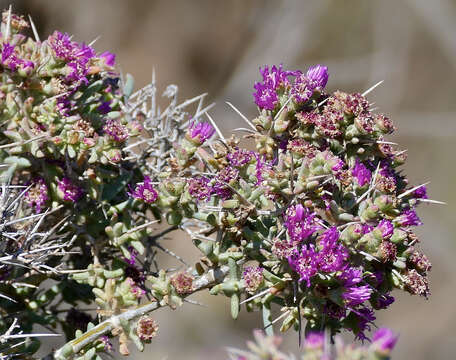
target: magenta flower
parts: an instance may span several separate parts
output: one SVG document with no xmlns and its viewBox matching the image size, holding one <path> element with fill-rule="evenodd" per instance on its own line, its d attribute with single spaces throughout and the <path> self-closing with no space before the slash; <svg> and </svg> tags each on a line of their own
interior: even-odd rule
<svg viewBox="0 0 456 360">
<path fill-rule="evenodd" d="M 420 199 L 426 199 L 428 198 L 427 193 L 427 189 L 425 185 L 422 185 L 414 191 L 415 198 Z"/>
<path fill-rule="evenodd" d="M 301 74 L 296 78 L 292 88 L 291 92 L 294 97 L 294 100 L 298 103 L 305 103 L 310 99 L 313 94 L 315 88 L 313 83 L 305 74 Z"/>
<path fill-rule="evenodd" d="M 318 259 L 319 269 L 325 272 L 332 272 L 340 270 L 347 259 L 349 254 L 347 249 L 341 244 L 337 242 L 339 238 L 339 233 L 336 227 L 332 227 L 324 232 L 320 240 L 320 245 L 322 248 L 318 254 Z"/>
<path fill-rule="evenodd" d="M 379 349 L 382 353 L 388 353 L 393 350 L 398 339 L 398 336 L 395 336 L 393 332 L 390 329 L 386 328 L 379 328 L 373 335 L 372 342 L 373 340 L 373 345 Z"/>
<path fill-rule="evenodd" d="M 34 180 L 32 185 L 25 195 L 25 202 L 31 207 L 35 208 L 36 213 L 40 213 L 42 211 L 43 207 L 49 199 L 47 187 L 45 182 L 43 178 L 39 178 Z"/>
<path fill-rule="evenodd" d="M 195 198 L 201 201 L 204 200 L 209 200 L 214 191 L 214 189 L 209 185 L 210 179 L 209 179 L 205 177 L 196 177 L 198 178 L 193 178 L 189 179 L 189 185 L 188 190 L 190 195 Z"/>
<path fill-rule="evenodd" d="M 313 245 L 304 245 L 300 252 L 296 249 L 293 251 L 292 255 L 288 257 L 288 261 L 292 269 L 298 273 L 300 277 L 298 281 L 305 281 L 308 287 L 310 287 L 310 278 L 316 274 L 318 265 L 317 256 Z"/>
<path fill-rule="evenodd" d="M 99 55 L 99 58 L 103 59 L 106 65 L 113 67 L 115 66 L 115 61 L 116 55 L 107 51 L 106 51 Z"/>
<path fill-rule="evenodd" d="M 365 331 L 370 331 L 371 328 L 370 325 L 376 318 L 374 314 L 373 310 L 367 307 L 362 308 L 357 310 L 351 309 L 357 316 L 357 325 L 358 329 L 356 333 L 356 338 L 363 341 L 365 340 L 369 340 L 367 336 L 365 335 Z"/>
<path fill-rule="evenodd" d="M 227 154 L 227 158 L 231 165 L 237 167 L 241 167 L 246 164 L 249 163 L 252 158 L 254 153 L 250 151 L 243 149 L 236 149 L 234 152 Z"/>
<path fill-rule="evenodd" d="M 384 294 L 380 296 L 379 296 L 376 303 L 378 309 L 385 309 L 395 301 L 395 298 L 389 294 Z"/>
<path fill-rule="evenodd" d="M 360 286 L 353 286 L 347 287 L 342 295 L 342 297 L 346 302 L 348 306 L 356 306 L 361 304 L 370 299 L 370 297 L 372 293 L 372 289 L 367 285 L 364 285 Z"/>
<path fill-rule="evenodd" d="M 290 239 L 294 242 L 298 242 L 298 243 L 312 235 L 316 231 L 320 229 L 320 227 L 316 222 L 316 213 L 311 213 L 309 209 L 304 207 L 300 204 L 288 207 L 285 225 L 287 228 Z"/>
<path fill-rule="evenodd" d="M 403 226 L 417 226 L 422 225 L 421 221 L 414 210 L 406 210 L 399 216 L 394 220 L 400 225 Z"/>
<path fill-rule="evenodd" d="M 255 91 L 257 92 L 253 93 L 255 102 L 259 108 L 267 110 L 274 110 L 274 109 L 278 103 L 278 97 L 276 91 L 270 87 L 266 84 L 257 82 L 254 86 Z"/>
<path fill-rule="evenodd" d="M 152 182 L 149 176 L 145 176 L 143 183 L 138 183 L 133 191 L 129 192 L 129 195 L 134 198 L 137 199 L 144 201 L 146 203 L 152 203 L 156 201 L 158 197 L 158 193 L 157 192 L 154 188 L 152 184 Z"/>
<path fill-rule="evenodd" d="M 310 332 L 306 337 L 304 343 L 304 347 L 308 349 L 322 349 L 324 345 L 324 333 L 322 332 Z"/>
<path fill-rule="evenodd" d="M 394 229 L 392 222 L 386 219 L 382 219 L 379 223 L 376 228 L 377 229 L 381 232 L 382 238 L 386 240 L 390 238 L 392 236 Z"/>
<path fill-rule="evenodd" d="M 10 70 L 15 71 L 19 65 L 23 64 L 24 62 L 23 60 L 18 58 L 15 52 L 15 48 L 14 46 L 9 44 L 10 43 L 4 43 L 3 45 L 2 52 L 1 61 L 2 59 L 2 64 L 10 69 Z"/>
<path fill-rule="evenodd" d="M 83 194 L 83 190 L 74 184 L 73 184 L 69 178 L 65 177 L 63 179 L 58 182 L 58 188 L 63 194 L 63 200 L 68 201 L 75 202 L 79 200 Z"/>
<path fill-rule="evenodd" d="M 119 120 L 112 119 L 108 119 L 103 127 L 104 132 L 110 136 L 113 140 L 117 142 L 121 142 L 125 141 L 128 137 L 129 135 L 127 127 L 121 124 Z"/>
<path fill-rule="evenodd" d="M 270 70 L 268 66 L 259 69 L 263 79 L 263 83 L 257 82 L 254 85 L 255 92 L 253 94 L 255 101 L 259 108 L 267 110 L 274 110 L 278 103 L 277 89 L 284 88 L 290 85 L 288 78 L 290 76 L 295 76 L 301 73 L 298 71 L 284 71 L 282 64 L 278 66 L 273 65 Z"/>
<path fill-rule="evenodd" d="M 298 103 L 304 103 L 308 101 L 312 96 L 315 90 L 322 91 L 326 85 L 329 77 L 328 72 L 328 67 L 320 65 L 316 65 L 309 68 L 306 74 L 299 74 L 296 78 L 291 91 L 294 97 L 294 100 Z"/>
<path fill-rule="evenodd" d="M 89 70 L 89 60 L 95 57 L 95 51 L 89 46 L 72 41 L 68 34 L 63 34 L 57 31 L 56 31 L 48 38 L 47 42 L 54 52 L 56 57 L 66 62 L 70 72 L 66 77 L 66 81 L 76 85 L 75 87 L 82 83 L 87 84 L 88 82 L 86 76 Z"/>
<path fill-rule="evenodd" d="M 225 184 L 229 184 L 232 181 L 239 179 L 239 170 L 231 166 L 227 166 L 220 171 L 216 177 L 216 181 L 213 188 L 218 197 L 224 200 L 231 198 L 233 194 L 230 188 Z"/>
<path fill-rule="evenodd" d="M 14 46 L 9 44 L 10 43 L 4 43 L 3 46 L 2 51 L 2 55 L 1 57 L 2 63 L 6 63 L 4 62 L 9 59 L 14 53 Z"/>
<path fill-rule="evenodd" d="M 213 136 L 215 132 L 215 130 L 212 125 L 206 122 L 200 122 L 196 123 L 195 121 L 192 121 L 189 127 L 189 134 L 192 139 L 196 139 L 200 144 L 202 144 L 207 140 Z"/>
<path fill-rule="evenodd" d="M 360 159 L 356 159 L 356 161 L 355 165 L 352 170 L 352 175 L 357 179 L 358 185 L 362 187 L 363 186 L 371 181 L 371 171 L 366 168 L 359 160 Z"/>
<path fill-rule="evenodd" d="M 354 268 L 350 267 L 348 267 L 344 269 L 344 271 L 337 277 L 344 282 L 344 286 L 346 287 L 350 287 L 359 283 L 362 279 L 362 271 L 359 269 Z"/>
<path fill-rule="evenodd" d="M 306 74 L 307 78 L 311 81 L 313 85 L 315 90 L 321 91 L 326 85 L 329 77 L 328 68 L 319 64 L 314 66 L 309 67 L 309 68 Z"/>
<path fill-rule="evenodd" d="M 269 71 L 269 66 L 265 66 L 262 68 L 260 68 L 260 72 L 263 77 L 263 82 L 269 85 L 272 89 L 276 90 L 282 87 L 287 87 L 290 83 L 288 79 L 289 76 L 295 76 L 301 73 L 298 71 L 291 71 L 283 70 L 283 64 L 278 65 L 280 66 L 273 65 Z"/>
<path fill-rule="evenodd" d="M 246 290 L 250 293 L 254 293 L 260 286 L 263 281 L 263 269 L 262 267 L 254 266 L 249 266 L 244 269 L 243 276 L 243 282 L 244 280 Z"/>
<path fill-rule="evenodd" d="M 256 170 L 255 175 L 257 179 L 256 186 L 260 185 L 264 179 L 264 175 L 263 174 L 271 167 L 269 163 L 266 160 L 266 159 L 265 155 L 261 155 L 257 153 L 253 153 L 255 157 L 256 161 L 255 170 Z"/>
<path fill-rule="evenodd" d="M 111 110 L 111 109 L 110 105 L 112 101 L 110 100 L 108 101 L 104 101 L 98 106 L 97 110 L 102 114 L 106 114 L 110 112 Z"/>
</svg>

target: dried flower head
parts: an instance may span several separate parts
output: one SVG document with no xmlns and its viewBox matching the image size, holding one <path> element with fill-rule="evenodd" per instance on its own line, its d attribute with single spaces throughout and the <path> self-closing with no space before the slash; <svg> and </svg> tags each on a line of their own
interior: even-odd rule
<svg viewBox="0 0 456 360">
<path fill-rule="evenodd" d="M 140 339 L 144 341 L 149 341 L 153 338 L 157 336 L 159 327 L 156 321 L 149 316 L 142 316 L 138 321 L 136 327 L 136 332 Z"/>
<path fill-rule="evenodd" d="M 191 275 L 185 272 L 179 272 L 171 277 L 171 283 L 174 287 L 177 293 L 181 295 L 185 295 L 191 293 L 193 289 L 193 283 L 194 277 Z"/>
</svg>

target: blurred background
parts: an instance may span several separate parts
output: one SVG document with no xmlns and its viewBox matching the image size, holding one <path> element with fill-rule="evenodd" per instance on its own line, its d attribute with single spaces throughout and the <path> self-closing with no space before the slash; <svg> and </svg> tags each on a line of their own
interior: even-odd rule
<svg viewBox="0 0 456 360">
<path fill-rule="evenodd" d="M 456 0 L 374 0 L 368 1 L 306 0 L 228 0 L 222 1 L 200 0 L 89 0 L 67 1 L 45 0 L 0 0 L 1 9 L 12 3 L 14 12 L 32 15 L 41 37 L 45 38 L 56 29 L 73 34 L 75 40 L 89 42 L 100 36 L 94 47 L 100 52 L 107 50 L 116 53 L 120 71 L 135 76 L 137 88 L 148 83 L 155 67 L 159 87 L 163 90 L 170 83 L 179 85 L 181 100 L 208 91 L 208 101 L 218 103 L 211 112 L 227 138 L 231 130 L 241 124 L 239 118 L 224 102 L 230 101 L 250 118 L 257 114 L 252 98 L 253 82 L 259 79 L 258 67 L 262 65 L 283 63 L 286 68 L 304 70 L 310 65 L 318 63 L 328 65 L 330 72 L 328 90 L 363 91 L 380 80 L 386 81 L 367 97 L 391 117 L 398 129 L 392 139 L 410 153 L 404 171 L 415 185 L 430 181 L 428 193 L 432 199 L 447 201 L 447 205 L 423 205 L 418 212 L 425 224 L 417 231 L 422 240 L 422 247 L 433 262 L 431 277 L 431 296 L 429 300 L 397 293 L 397 300 L 388 311 L 378 313 L 378 325 L 391 327 L 400 334 L 400 340 L 394 354 L 394 359 L 451 359 L 456 351 L 456 298 L 455 224 L 456 192 L 452 187 L 456 182 L 455 158 L 456 128 Z M 208 306 L 204 307 L 187 304 L 175 311 L 163 310 L 155 315 L 160 324 L 160 334 L 146 349 L 146 353 L 133 355 L 133 359 L 226 359 L 225 346 L 245 347 L 245 340 L 251 338 L 251 330 L 262 325 L 259 315 L 242 313 L 237 322 L 230 319 L 228 301 L 221 297 L 212 297 L 206 294 L 193 297 Z M 170 249 L 192 261 L 196 259 L 188 238 L 182 236 L 167 243 Z M 297 336 L 291 331 L 285 335 L 285 350 L 298 353 Z M 178 266 L 174 259 L 164 256 L 162 266 Z M 56 342 L 46 344 L 47 349 L 56 346 Z"/>
</svg>

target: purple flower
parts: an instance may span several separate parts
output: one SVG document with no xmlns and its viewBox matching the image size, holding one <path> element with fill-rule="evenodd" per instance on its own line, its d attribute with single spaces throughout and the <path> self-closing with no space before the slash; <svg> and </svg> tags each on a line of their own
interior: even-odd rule
<svg viewBox="0 0 456 360">
<path fill-rule="evenodd" d="M 312 235 L 316 231 L 320 229 L 320 226 L 316 224 L 316 213 L 311 213 L 309 209 L 304 207 L 300 204 L 288 207 L 285 225 L 287 228 L 290 239 L 294 242 L 298 242 L 298 243 Z"/>
<path fill-rule="evenodd" d="M 32 185 L 25 195 L 25 202 L 30 206 L 35 208 L 36 213 L 40 213 L 43 207 L 49 199 L 47 187 L 45 182 L 43 178 L 39 178 L 34 180 Z"/>
<path fill-rule="evenodd" d="M 263 77 L 263 83 L 257 82 L 254 85 L 255 92 L 253 94 L 255 101 L 259 108 L 268 110 L 272 110 L 278 105 L 278 96 L 276 90 L 289 86 L 290 83 L 288 79 L 289 76 L 296 75 L 300 73 L 299 71 L 284 71 L 282 64 L 278 67 L 274 65 L 270 70 L 268 66 L 259 69 Z"/>
<path fill-rule="evenodd" d="M 320 91 L 325 87 L 328 80 L 328 71 L 327 67 L 321 65 L 317 65 L 309 68 L 306 74 L 299 74 L 296 78 L 291 91 L 294 97 L 294 100 L 298 103 L 304 103 L 309 100 L 312 96 L 315 90 Z"/>
<path fill-rule="evenodd" d="M 58 182 L 58 188 L 63 194 L 63 200 L 68 201 L 75 202 L 80 199 L 83 194 L 83 190 L 77 186 L 73 184 L 69 178 L 65 177 L 63 179 Z"/>
<path fill-rule="evenodd" d="M 338 278 L 343 281 L 344 288 L 345 287 L 350 287 L 359 283 L 362 279 L 362 271 L 359 269 L 354 268 L 350 267 L 346 267 L 343 271 L 339 276 Z"/>
<path fill-rule="evenodd" d="M 243 282 L 244 280 L 246 290 L 250 293 L 254 293 L 260 286 L 263 281 L 263 270 L 265 270 L 261 267 L 253 266 L 249 266 L 244 269 L 243 276 Z"/>
<path fill-rule="evenodd" d="M 136 259 L 138 255 L 139 254 L 137 250 L 136 250 L 131 246 L 129 246 L 128 249 L 128 251 L 130 255 L 130 257 L 128 258 L 125 257 L 124 259 L 129 265 L 134 266 L 136 263 Z"/>
<path fill-rule="evenodd" d="M 305 337 L 304 347 L 308 349 L 322 349 L 324 345 L 324 333 L 320 332 L 311 332 Z"/>
<path fill-rule="evenodd" d="M 211 124 L 204 122 L 200 122 L 196 123 L 192 121 L 189 128 L 189 134 L 191 138 L 196 140 L 199 144 L 203 144 L 206 140 L 213 136 L 215 132 L 215 130 Z"/>
<path fill-rule="evenodd" d="M 373 310 L 367 307 L 362 308 L 357 310 L 351 309 L 357 316 L 357 325 L 356 338 L 362 340 L 362 341 L 367 340 L 369 340 L 367 336 L 365 335 L 365 331 L 370 331 L 370 328 L 371 329 L 369 324 L 371 323 L 376 319 Z"/>
<path fill-rule="evenodd" d="M 345 164 L 343 160 L 339 158 L 335 158 L 336 162 L 336 164 L 332 166 L 331 170 L 337 173 L 345 166 Z"/>
<path fill-rule="evenodd" d="M 95 53 L 94 49 L 89 46 L 88 46 L 83 43 L 83 44 L 78 45 L 79 49 L 76 53 L 75 55 L 76 57 L 81 59 L 81 61 L 86 62 L 91 58 L 95 57 Z"/>
<path fill-rule="evenodd" d="M 101 336 L 100 336 L 98 340 L 102 343 L 104 347 L 104 351 L 107 352 L 111 352 L 113 350 L 113 346 L 109 339 L 109 337 L 105 335 Z"/>
<path fill-rule="evenodd" d="M 138 183 L 133 191 L 129 192 L 129 195 L 134 198 L 137 199 L 141 200 L 147 203 L 152 203 L 156 201 L 158 197 L 158 193 L 157 192 L 153 187 L 152 182 L 149 176 L 145 176 L 144 179 L 143 183 Z"/>
<path fill-rule="evenodd" d="M 102 59 L 103 59 L 106 65 L 113 67 L 115 66 L 115 61 L 116 55 L 111 53 L 107 51 L 106 51 L 101 54 L 98 56 Z"/>
<path fill-rule="evenodd" d="M 113 119 L 108 119 L 103 127 L 104 132 L 110 136 L 113 140 L 117 142 L 121 142 L 125 141 L 128 137 L 129 135 L 128 130 L 125 126 L 121 124 L 119 120 Z"/>
<path fill-rule="evenodd" d="M 399 216 L 394 220 L 400 225 L 403 226 L 418 226 L 423 224 L 419 218 L 414 210 L 406 210 Z"/>
<path fill-rule="evenodd" d="M 2 55 L 1 59 L 3 65 L 7 66 L 10 70 L 15 71 L 19 65 L 23 64 L 24 62 L 23 60 L 18 58 L 15 52 L 15 48 L 14 46 L 9 44 L 10 43 L 4 43 L 3 46 L 2 51 Z"/>
<path fill-rule="evenodd" d="M 89 70 L 89 60 L 95 56 L 95 51 L 91 47 L 84 44 L 79 44 L 71 40 L 68 34 L 63 34 L 57 31 L 55 31 L 48 39 L 48 44 L 54 52 L 57 58 L 65 61 L 70 70 L 69 74 L 65 78 L 68 83 L 73 83 L 77 86 L 81 83 L 88 83 L 86 76 Z"/>
<path fill-rule="evenodd" d="M 209 200 L 214 191 L 214 189 L 209 185 L 210 179 L 209 179 L 205 177 L 199 177 L 195 178 L 191 178 L 189 181 L 189 185 L 188 190 L 190 195 L 195 198 L 201 201 L 204 200 Z"/>
<path fill-rule="evenodd" d="M 266 84 L 258 83 L 258 82 L 254 84 L 254 88 L 257 92 L 253 93 L 255 102 L 259 108 L 267 110 L 273 110 L 276 106 L 278 102 L 278 97 L 276 91 L 272 89 Z"/>
<path fill-rule="evenodd" d="M 382 295 L 378 297 L 377 301 L 377 305 L 376 303 L 378 309 L 385 309 L 395 301 L 395 298 L 389 294 L 382 294 Z"/>
<path fill-rule="evenodd" d="M 362 233 L 365 234 L 366 234 L 372 231 L 373 229 L 373 227 L 367 224 L 363 224 L 362 227 Z"/>
<path fill-rule="evenodd" d="M 307 78 L 311 80 L 313 84 L 315 89 L 320 91 L 326 86 L 328 79 L 329 75 L 328 72 L 328 68 L 319 64 L 314 66 L 309 67 L 309 68 L 306 74 Z"/>
<path fill-rule="evenodd" d="M 371 171 L 366 168 L 359 160 L 360 159 L 356 159 L 355 165 L 352 170 L 352 175 L 357 179 L 358 185 L 362 187 L 363 186 L 371 181 Z"/>
<path fill-rule="evenodd" d="M 311 97 L 313 93 L 314 89 L 314 84 L 306 75 L 302 74 L 296 78 L 292 88 L 291 93 L 294 97 L 294 100 L 298 103 L 304 103 L 308 101 Z"/>
<path fill-rule="evenodd" d="M 269 71 L 269 66 L 265 66 L 261 69 L 260 67 L 260 73 L 262 74 L 264 83 L 267 83 L 271 88 L 275 90 L 281 88 L 279 87 L 284 87 L 290 84 L 288 78 L 290 76 L 295 76 L 301 73 L 298 71 L 291 71 L 283 70 L 283 64 L 278 65 L 280 66 L 273 65 Z"/>
<path fill-rule="evenodd" d="M 216 181 L 213 188 L 218 197 L 224 200 L 231 198 L 233 194 L 231 190 L 227 185 L 231 182 L 237 180 L 239 177 L 239 170 L 231 166 L 227 166 L 220 171 L 216 177 Z"/>
<path fill-rule="evenodd" d="M 61 32 L 55 31 L 48 39 L 48 43 L 58 58 L 69 61 L 73 59 L 75 51 L 77 51 L 77 43 L 73 42 L 70 37 L 67 33 L 62 34 Z"/>
<path fill-rule="evenodd" d="M 253 153 L 255 157 L 256 161 L 255 171 L 256 169 L 255 175 L 257 179 L 256 186 L 260 185 L 264 179 L 263 173 L 272 167 L 271 166 L 266 160 L 266 156 L 265 155 L 261 155 L 257 153 Z"/>
<path fill-rule="evenodd" d="M 426 199 L 428 198 L 427 193 L 427 189 L 425 185 L 422 185 L 414 191 L 415 198 L 420 199 Z"/>
<path fill-rule="evenodd" d="M 130 287 L 130 292 L 136 299 L 140 299 L 141 297 L 145 295 L 146 291 L 139 286 L 138 285 L 132 278 L 127 277 L 125 280 L 126 282 Z"/>
<path fill-rule="evenodd" d="M 318 264 L 317 259 L 317 253 L 316 253 L 313 245 L 304 245 L 299 252 L 296 248 L 293 252 L 292 255 L 288 257 L 288 261 L 292 269 L 298 273 L 300 277 L 298 281 L 305 281 L 308 287 L 310 287 L 310 278 L 317 273 L 317 268 Z"/>
<path fill-rule="evenodd" d="M 2 53 L 2 58 L 1 56 L 2 63 L 3 63 L 11 57 L 12 54 L 13 56 L 14 50 L 14 46 L 9 44 L 10 43 L 5 43 L 3 44 Z"/>
<path fill-rule="evenodd" d="M 377 226 L 376 229 L 380 231 L 383 239 L 388 239 L 392 236 L 394 229 L 393 223 L 390 221 L 386 219 L 382 219 Z"/>
<path fill-rule="evenodd" d="M 112 101 L 110 100 L 108 101 L 103 101 L 100 106 L 98 106 L 97 110 L 102 114 L 106 114 L 110 112 L 111 110 L 111 109 L 110 105 Z"/>
<path fill-rule="evenodd" d="M 48 39 L 48 43 L 58 58 L 69 62 L 77 60 L 80 63 L 86 64 L 91 57 L 92 59 L 95 55 L 95 51 L 91 47 L 84 44 L 79 44 L 71 40 L 70 36 L 66 33 L 63 34 L 56 30 Z"/>
<path fill-rule="evenodd" d="M 360 286 L 355 286 L 347 287 L 342 295 L 342 298 L 347 301 L 347 305 L 351 306 L 355 306 L 359 305 L 368 300 L 369 300 L 370 296 L 371 296 L 372 290 L 369 285 L 364 285 Z"/>
<path fill-rule="evenodd" d="M 236 167 L 240 167 L 248 163 L 249 163 L 252 158 L 254 153 L 250 151 L 243 149 L 236 149 L 235 151 L 228 154 L 227 153 L 227 158 L 231 165 Z"/>
<path fill-rule="evenodd" d="M 346 248 L 341 244 L 337 243 L 340 235 L 336 227 L 332 227 L 324 232 L 320 240 L 320 245 L 322 248 L 318 254 L 318 260 L 319 268 L 323 271 L 328 272 L 332 272 L 340 270 L 348 257 L 348 252 Z"/>
<path fill-rule="evenodd" d="M 379 349 L 382 353 L 386 353 L 387 354 L 391 351 L 393 350 L 398 339 L 398 336 L 395 336 L 393 332 L 390 329 L 386 328 L 379 328 L 373 335 L 372 342 L 373 340 L 373 345 Z"/>
</svg>

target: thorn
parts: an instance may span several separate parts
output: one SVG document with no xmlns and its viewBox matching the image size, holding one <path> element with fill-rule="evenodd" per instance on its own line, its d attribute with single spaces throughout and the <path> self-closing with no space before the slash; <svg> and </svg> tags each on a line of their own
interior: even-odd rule
<svg viewBox="0 0 456 360">
<path fill-rule="evenodd" d="M 290 312 L 290 310 L 289 310 L 285 312 L 281 315 L 275 319 L 269 324 L 265 327 L 262 329 L 264 330 L 273 325 L 281 319 L 288 315 Z"/>
<path fill-rule="evenodd" d="M 37 30 L 33 21 L 30 15 L 28 15 L 29 21 L 32 28 L 32 29 L 36 42 L 41 42 Z"/>
<path fill-rule="evenodd" d="M 285 103 L 280 109 L 275 116 L 274 119 L 275 120 L 279 117 L 281 113 L 292 99 L 292 96 L 290 96 Z"/>
<path fill-rule="evenodd" d="M 397 196 L 398 200 L 399 199 L 408 195 L 416 190 L 421 187 L 424 186 L 428 185 L 431 182 L 427 182 L 425 183 L 424 183 L 420 185 L 414 187 Z"/>
<path fill-rule="evenodd" d="M 430 203 L 443 205 L 447 205 L 447 203 L 445 202 L 429 199 L 416 199 L 422 202 L 426 202 Z"/>
<path fill-rule="evenodd" d="M 101 38 L 101 35 L 98 36 L 87 45 L 90 47 L 92 47 L 96 42 L 97 41 Z"/>
<path fill-rule="evenodd" d="M 271 290 L 269 288 L 267 289 L 244 300 L 240 302 L 240 306 L 241 305 L 250 301 L 254 299 L 262 296 L 266 294 Z"/>
<path fill-rule="evenodd" d="M 383 83 L 384 81 L 385 80 L 381 80 L 363 93 L 362 92 L 362 96 L 365 96 L 375 89 L 377 87 Z"/>
<path fill-rule="evenodd" d="M 227 104 L 238 114 L 239 114 L 242 119 L 256 132 L 257 132 L 257 130 L 255 126 L 248 120 L 246 116 L 245 116 L 231 103 L 227 101 L 226 100 L 226 104 Z"/>
<path fill-rule="evenodd" d="M 7 22 L 6 27 L 5 39 L 8 41 L 11 31 L 11 23 L 12 9 L 12 5 L 9 6 Z"/>
<path fill-rule="evenodd" d="M 208 118 L 210 122 L 211 122 L 219 137 L 224 144 L 226 144 L 226 141 L 222 133 L 218 127 L 215 122 L 207 112 L 205 114 Z"/>
</svg>

